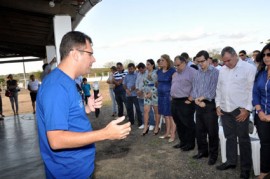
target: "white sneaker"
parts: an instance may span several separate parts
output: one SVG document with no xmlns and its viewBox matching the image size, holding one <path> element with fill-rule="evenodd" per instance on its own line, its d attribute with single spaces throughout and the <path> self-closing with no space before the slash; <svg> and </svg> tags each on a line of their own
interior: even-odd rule
<svg viewBox="0 0 270 179">
<path fill-rule="evenodd" d="M 150 131 L 154 130 L 155 126 L 151 125 L 150 124 L 149 129 Z"/>
<path fill-rule="evenodd" d="M 144 124 L 142 124 L 142 125 L 137 128 L 141 129 L 144 129 Z"/>
</svg>

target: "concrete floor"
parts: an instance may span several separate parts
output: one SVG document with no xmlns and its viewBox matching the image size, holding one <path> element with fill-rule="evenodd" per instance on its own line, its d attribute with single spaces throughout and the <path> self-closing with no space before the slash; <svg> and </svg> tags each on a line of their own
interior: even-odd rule
<svg viewBox="0 0 270 179">
<path fill-rule="evenodd" d="M 5 117 L 4 120 L 0 120 L 0 178 L 2 179 L 25 178 L 29 179 L 34 178 L 38 178 L 40 179 L 45 178 L 44 168 L 43 163 L 40 156 L 39 150 L 38 137 L 36 125 L 36 120 L 34 114 L 21 114 L 23 115 Z"/>
</svg>

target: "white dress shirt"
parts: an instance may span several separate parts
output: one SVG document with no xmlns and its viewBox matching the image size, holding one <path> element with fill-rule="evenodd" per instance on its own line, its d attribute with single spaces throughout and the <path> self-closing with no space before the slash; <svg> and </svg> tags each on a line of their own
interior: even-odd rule
<svg viewBox="0 0 270 179">
<path fill-rule="evenodd" d="M 256 72 L 256 68 L 252 65 L 241 60 L 238 60 L 237 64 L 236 65 L 233 69 L 231 69 L 226 66 L 225 66 L 220 70 L 217 87 L 216 92 L 216 97 L 215 99 L 217 108 L 219 106 L 223 111 L 227 112 L 231 112 L 236 109 L 240 107 L 250 111 L 252 110 L 252 92 L 254 80 Z"/>
</svg>

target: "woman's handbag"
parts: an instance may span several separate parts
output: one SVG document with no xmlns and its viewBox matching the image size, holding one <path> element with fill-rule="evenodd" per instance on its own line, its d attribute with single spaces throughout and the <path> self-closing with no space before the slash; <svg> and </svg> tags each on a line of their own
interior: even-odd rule
<svg viewBox="0 0 270 179">
<path fill-rule="evenodd" d="M 10 90 L 6 90 L 5 93 L 6 98 L 7 97 L 11 97 L 12 96 L 12 92 Z"/>
</svg>

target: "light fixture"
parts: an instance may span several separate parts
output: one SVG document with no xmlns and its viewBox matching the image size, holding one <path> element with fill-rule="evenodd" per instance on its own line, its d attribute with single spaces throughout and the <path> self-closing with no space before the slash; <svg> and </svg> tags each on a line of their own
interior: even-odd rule
<svg viewBox="0 0 270 179">
<path fill-rule="evenodd" d="M 49 6 L 53 8 L 54 6 L 55 8 L 55 4 L 54 0 L 52 0 L 49 2 Z"/>
</svg>

